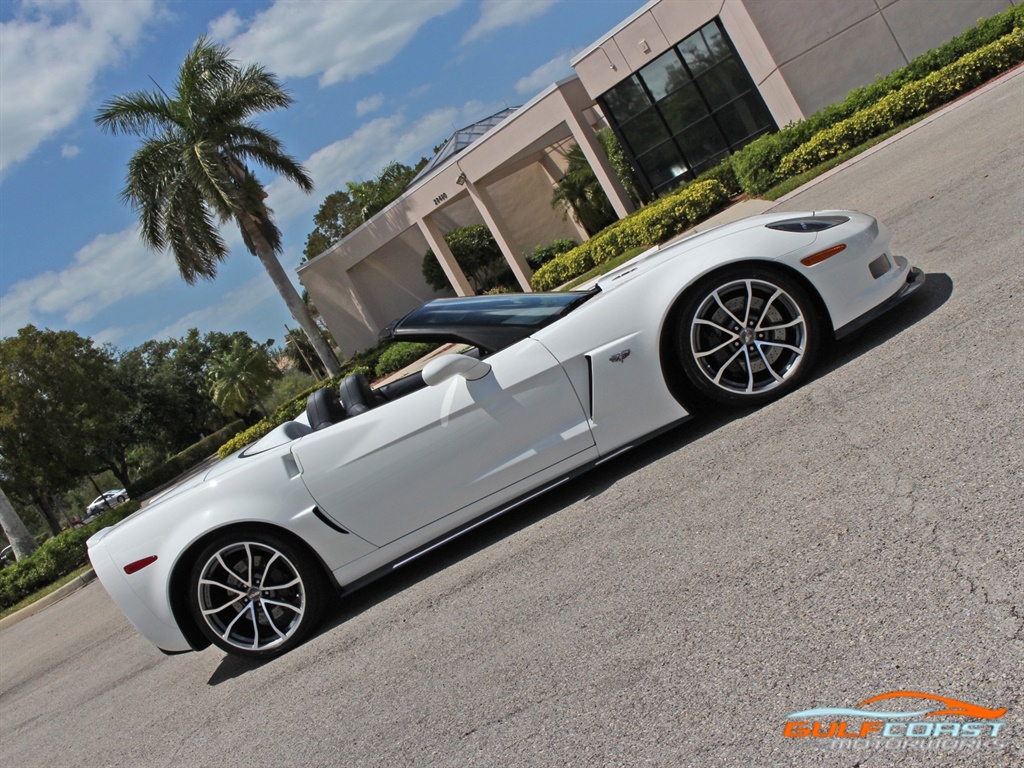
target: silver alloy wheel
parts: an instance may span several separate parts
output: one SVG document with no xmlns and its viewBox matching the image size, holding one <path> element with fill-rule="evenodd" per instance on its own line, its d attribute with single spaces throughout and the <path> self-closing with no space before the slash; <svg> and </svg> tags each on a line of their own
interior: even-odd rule
<svg viewBox="0 0 1024 768">
<path fill-rule="evenodd" d="M 296 566 L 280 551 L 265 543 L 246 541 L 233 543 L 217 550 L 209 557 L 199 574 L 197 589 L 197 605 L 199 613 L 213 633 L 229 646 L 247 651 L 261 651 L 273 648 L 287 641 L 300 627 L 306 607 L 306 587 Z"/>
<path fill-rule="evenodd" d="M 798 370 L 807 350 L 808 338 L 807 321 L 799 304 L 786 290 L 765 279 L 743 279 L 727 282 L 715 288 L 700 301 L 690 325 L 690 349 L 696 366 L 712 385 L 731 394 L 745 396 L 768 392 L 780 386 Z"/>
</svg>

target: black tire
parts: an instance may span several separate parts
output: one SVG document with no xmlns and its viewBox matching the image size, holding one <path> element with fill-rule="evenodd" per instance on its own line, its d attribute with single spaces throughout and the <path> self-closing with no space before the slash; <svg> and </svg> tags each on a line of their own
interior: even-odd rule
<svg viewBox="0 0 1024 768">
<path fill-rule="evenodd" d="M 239 531 L 225 534 L 215 539 L 200 554 L 193 565 L 190 580 L 189 604 L 194 618 L 202 633 L 215 645 L 230 654 L 253 659 L 269 659 L 285 653 L 301 643 L 320 622 L 325 607 L 326 581 L 320 565 L 305 551 L 280 538 L 260 532 L 248 533 Z"/>
<path fill-rule="evenodd" d="M 717 272 L 701 280 L 687 293 L 677 314 L 675 344 L 680 365 L 689 383 L 702 395 L 718 403 L 736 406 L 757 406 L 780 398 L 800 385 L 811 369 L 820 344 L 820 322 L 814 305 L 806 291 L 797 281 L 780 270 L 764 265 L 738 265 Z"/>
</svg>

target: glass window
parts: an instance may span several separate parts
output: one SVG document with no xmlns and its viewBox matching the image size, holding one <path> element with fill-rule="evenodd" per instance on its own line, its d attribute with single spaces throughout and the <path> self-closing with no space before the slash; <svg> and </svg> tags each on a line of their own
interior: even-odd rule
<svg viewBox="0 0 1024 768">
<path fill-rule="evenodd" d="M 657 104 L 671 131 L 677 133 L 689 125 L 707 116 L 708 110 L 695 85 L 691 83 Z"/>
<path fill-rule="evenodd" d="M 717 109 L 732 101 L 750 90 L 752 83 L 741 63 L 734 58 L 729 58 L 710 69 L 700 78 L 699 85 L 713 110 Z"/>
<path fill-rule="evenodd" d="M 678 46 L 688 67 L 695 78 L 701 74 L 715 63 L 715 58 L 704 41 L 703 36 L 698 32 L 683 40 Z"/>
<path fill-rule="evenodd" d="M 652 147 L 668 138 L 669 134 L 663 123 L 656 109 L 651 109 L 621 126 L 622 133 L 633 152 L 637 155 L 643 154 Z"/>
<path fill-rule="evenodd" d="M 637 170 L 647 191 L 657 194 L 710 167 L 758 136 L 776 128 L 775 123 L 750 76 L 719 23 L 715 19 L 600 97 L 605 113 L 622 141 L 625 152 Z"/>
<path fill-rule="evenodd" d="M 725 58 L 732 55 L 732 50 L 728 42 L 715 22 L 711 22 L 703 27 L 701 31 L 710 52 L 711 56 L 714 61 L 720 61 Z"/>
<path fill-rule="evenodd" d="M 504 325 L 533 327 L 543 325 L 548 321 L 561 315 L 589 296 L 583 296 L 578 292 L 507 294 L 434 300 L 413 311 L 398 323 L 404 329 L 422 327 L 495 326 Z"/>
<path fill-rule="evenodd" d="M 709 117 L 689 127 L 685 131 L 678 139 L 692 167 L 702 164 L 711 157 L 728 149 L 727 144 L 714 120 Z"/>
<path fill-rule="evenodd" d="M 760 98 L 755 94 L 749 94 L 715 113 L 716 119 L 721 126 L 731 147 L 736 148 L 750 140 L 753 136 L 762 132 L 772 126 L 772 119 Z"/>
<path fill-rule="evenodd" d="M 605 104 L 609 109 L 617 122 L 621 123 L 626 121 L 644 109 L 650 106 L 650 101 L 640 84 L 637 76 L 633 75 L 613 88 L 604 95 Z"/>
<path fill-rule="evenodd" d="M 671 49 L 641 70 L 639 74 L 655 101 L 660 100 L 690 81 L 690 77 L 687 73 L 674 49 Z"/>
<path fill-rule="evenodd" d="M 688 169 L 678 149 L 672 141 L 668 141 L 659 146 L 642 156 L 638 157 L 638 162 L 651 184 L 653 188 L 657 188 L 683 175 Z"/>
<path fill-rule="evenodd" d="M 700 164 L 691 164 L 691 170 L 696 177 L 705 171 L 715 167 L 725 160 L 729 153 L 728 151 L 713 155 Z"/>
</svg>

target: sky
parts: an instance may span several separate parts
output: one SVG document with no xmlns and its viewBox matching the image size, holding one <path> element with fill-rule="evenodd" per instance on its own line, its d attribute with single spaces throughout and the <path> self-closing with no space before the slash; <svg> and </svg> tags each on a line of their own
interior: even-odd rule
<svg viewBox="0 0 1024 768">
<path fill-rule="evenodd" d="M 172 87 L 183 56 L 201 34 L 227 45 L 240 63 L 258 63 L 277 74 L 295 101 L 291 108 L 262 115 L 260 124 L 280 137 L 288 152 L 306 166 L 317 187 L 311 196 L 257 167 L 283 238 L 282 264 L 293 276 L 315 213 L 324 198 L 350 180 L 368 180 L 393 159 L 411 165 L 455 131 L 507 107 L 523 104 L 548 85 L 572 73 L 569 60 L 640 8 L 644 0 L 152 0 L 0 0 L 0 339 L 27 325 L 75 332 L 126 351 L 150 339 L 180 338 L 188 331 L 246 331 L 255 341 L 283 340 L 285 324 L 296 326 L 256 258 L 247 253 L 233 224 L 222 229 L 231 251 L 214 281 L 189 286 L 180 279 L 171 255 L 150 250 L 139 239 L 135 214 L 120 199 L 126 165 L 139 139 L 102 133 L 93 119 L 103 101 L 126 92 Z"/>
</svg>

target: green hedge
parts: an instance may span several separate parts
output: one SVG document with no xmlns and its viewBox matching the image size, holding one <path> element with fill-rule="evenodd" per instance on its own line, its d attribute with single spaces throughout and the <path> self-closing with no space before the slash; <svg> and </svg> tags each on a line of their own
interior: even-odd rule
<svg viewBox="0 0 1024 768">
<path fill-rule="evenodd" d="M 245 421 L 237 420 L 206 437 L 172 457 L 162 464 L 141 475 L 128 489 L 131 496 L 139 497 L 165 484 L 211 455 L 245 428 Z"/>
<path fill-rule="evenodd" d="M 418 360 L 430 352 L 438 348 L 438 344 L 406 342 L 397 342 L 385 351 L 380 357 L 375 371 L 377 376 L 382 378 L 402 369 Z"/>
<path fill-rule="evenodd" d="M 908 65 L 869 85 L 853 90 L 843 102 L 829 106 L 806 119 L 789 125 L 776 132 L 761 137 L 731 156 L 730 161 L 740 185 L 750 196 L 760 195 L 787 178 L 778 169 L 783 158 L 811 140 L 817 134 L 875 104 L 888 95 L 953 63 L 970 53 L 989 45 L 1024 25 L 1024 5 L 1018 5 L 981 22 L 959 36 L 914 58 Z"/>
<path fill-rule="evenodd" d="M 360 372 L 367 376 L 371 376 L 371 370 L 362 364 L 352 364 L 354 360 L 378 359 L 380 353 L 375 353 L 371 358 L 363 357 L 355 358 L 346 365 L 339 374 L 319 382 L 314 386 L 300 393 L 290 400 L 278 407 L 271 415 L 224 443 L 217 452 L 222 459 L 263 437 L 284 422 L 293 420 L 304 412 L 309 395 L 316 391 L 325 387 L 337 387 L 343 379 L 356 372 Z"/>
<path fill-rule="evenodd" d="M 94 533 L 103 528 L 113 525 L 139 509 L 139 503 L 130 501 L 104 513 L 95 521 L 87 525 L 66 530 L 44 542 L 31 556 L 0 570 L 0 611 L 9 608 L 35 592 L 51 584 L 87 562 L 86 540 Z"/>
<path fill-rule="evenodd" d="M 731 198 L 742 193 L 743 191 L 729 157 L 728 157 L 718 165 L 702 173 L 693 180 L 696 182 L 711 180 L 717 181 L 723 186 Z"/>
<path fill-rule="evenodd" d="M 531 254 L 526 255 L 526 259 L 531 269 L 536 270 L 543 266 L 559 255 L 573 249 L 579 245 L 577 241 L 571 238 L 561 238 L 553 241 L 547 245 L 538 245 Z"/>
<path fill-rule="evenodd" d="M 697 181 L 652 203 L 609 227 L 578 247 L 558 256 L 534 273 L 531 284 L 535 291 L 551 290 L 632 248 L 652 245 L 663 242 L 706 218 L 729 201 L 729 192 L 718 180 L 709 179 L 704 181 Z"/>
<path fill-rule="evenodd" d="M 903 123 L 948 102 L 983 83 L 1012 66 L 1024 60 L 1024 31 L 1017 30 L 941 69 L 888 95 L 869 108 L 865 109 L 817 134 L 813 138 L 782 158 L 777 169 L 780 176 L 789 177 L 805 171 Z"/>
</svg>

